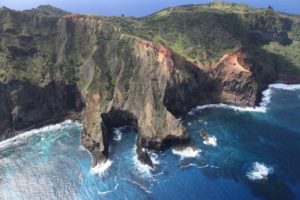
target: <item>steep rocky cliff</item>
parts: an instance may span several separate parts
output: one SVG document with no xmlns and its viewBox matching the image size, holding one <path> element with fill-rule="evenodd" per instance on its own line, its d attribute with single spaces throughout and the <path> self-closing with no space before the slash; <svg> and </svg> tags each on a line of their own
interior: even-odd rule
<svg viewBox="0 0 300 200">
<path fill-rule="evenodd" d="M 56 123 L 68 117 L 77 117 L 72 111 L 79 112 L 82 108 L 83 104 L 80 93 L 75 85 L 67 85 L 61 82 L 52 82 L 42 87 L 38 86 L 27 81 L 8 81 L 10 82 L 0 84 L 0 134 L 0 140 L 2 140 L 15 135 L 18 131 L 27 128 L 32 128 L 52 123 Z"/>
<path fill-rule="evenodd" d="M 0 140 L 13 136 L 17 131 L 32 127 L 35 124 L 45 124 L 60 120 L 82 111 L 83 130 L 81 134 L 82 144 L 93 154 L 93 165 L 107 161 L 111 129 L 115 127 L 127 125 L 131 126 L 137 131 L 137 155 L 142 162 L 152 165 L 146 149 L 163 149 L 171 145 L 189 143 L 189 137 L 185 129 L 175 117 L 186 114 L 194 106 L 211 103 L 225 103 L 243 106 L 254 106 L 259 102 L 261 91 L 270 83 L 281 80 L 295 82 L 299 81 L 300 68 L 297 55 L 280 56 L 286 52 L 299 51 L 300 32 L 299 17 L 280 14 L 270 10 L 256 10 L 235 4 L 212 4 L 170 8 L 146 17 L 137 19 L 130 17 L 110 17 L 69 14 L 51 7 L 44 6 L 30 11 L 18 12 L 4 8 L 0 10 Z M 280 52 L 274 50 L 274 44 Z"/>
</svg>

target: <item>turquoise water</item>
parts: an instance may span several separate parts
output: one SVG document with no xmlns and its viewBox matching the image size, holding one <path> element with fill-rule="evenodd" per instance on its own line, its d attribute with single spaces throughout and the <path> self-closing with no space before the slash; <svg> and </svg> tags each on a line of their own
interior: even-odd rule
<svg viewBox="0 0 300 200">
<path fill-rule="evenodd" d="M 300 91 L 296 87 L 284 88 L 289 90 L 278 89 L 272 88 L 272 96 L 265 112 L 257 112 L 265 109 L 257 109 L 251 112 L 234 110 L 229 108 L 212 108 L 200 109 L 181 119 L 191 135 L 194 144 L 199 150 L 188 149 L 178 152 L 171 149 L 164 152 L 152 152 L 151 157 L 156 164 L 154 170 L 150 170 L 138 162 L 135 155 L 135 133 L 128 127 L 117 129 L 111 133 L 110 163 L 97 169 L 90 169 L 91 163 L 90 155 L 80 144 L 80 124 L 69 122 L 30 132 L 15 139 L 0 143 L 0 199 L 97 199 L 170 199 L 174 200 L 189 199 L 205 199 L 300 199 Z M 216 138 L 216 146 L 204 144 L 198 132 L 202 127 Z"/>
</svg>

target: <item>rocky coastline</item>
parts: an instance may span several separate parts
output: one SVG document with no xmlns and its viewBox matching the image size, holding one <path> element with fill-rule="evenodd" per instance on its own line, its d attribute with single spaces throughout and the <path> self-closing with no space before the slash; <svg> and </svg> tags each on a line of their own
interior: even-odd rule
<svg viewBox="0 0 300 200">
<path fill-rule="evenodd" d="M 81 136 L 82 145 L 91 152 L 93 159 L 93 166 L 106 161 L 109 157 L 109 135 L 114 127 L 131 126 L 137 134 L 136 149 L 138 158 L 142 163 L 154 166 L 147 152 L 148 149 L 163 150 L 170 147 L 190 144 L 190 139 L 185 128 L 176 118 L 186 114 L 194 107 L 207 104 L 222 103 L 245 107 L 254 107 L 260 102 L 262 91 L 270 84 L 276 82 L 294 83 L 299 81 L 300 70 L 293 74 L 280 72 L 274 64 L 283 62 L 279 56 L 271 55 L 277 59 L 264 61 L 256 55 L 258 47 L 244 42 L 244 37 L 249 38 L 253 32 L 249 31 L 249 27 L 244 27 L 249 33 L 241 36 L 240 43 L 218 56 L 213 60 L 208 60 L 209 53 L 203 52 L 204 62 L 193 61 L 190 57 L 167 44 L 155 41 L 154 38 L 144 37 L 128 28 L 141 22 L 135 19 L 114 18 L 72 14 L 59 12 L 59 15 L 47 15 L 39 13 L 38 9 L 30 12 L 18 12 L 3 7 L 0 12 L 0 141 L 9 138 L 26 130 L 60 122 L 66 119 L 75 119 L 81 121 L 83 125 Z M 275 37 L 264 38 L 264 42 L 282 42 L 288 35 L 278 33 Z M 286 21 L 279 20 L 285 32 L 291 31 L 285 27 Z M 257 27 L 262 32 L 270 27 Z M 146 16 L 143 22 L 145 27 L 149 20 Z M 281 34 L 285 37 L 277 39 Z M 224 29 L 224 35 L 229 30 Z M 278 19 L 283 19 L 278 15 Z"/>
</svg>

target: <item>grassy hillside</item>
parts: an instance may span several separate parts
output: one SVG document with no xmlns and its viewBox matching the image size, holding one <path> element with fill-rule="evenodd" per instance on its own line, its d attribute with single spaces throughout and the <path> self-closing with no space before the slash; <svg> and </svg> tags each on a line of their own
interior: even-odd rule
<svg viewBox="0 0 300 200">
<path fill-rule="evenodd" d="M 112 41 L 127 38 L 144 38 L 158 44 L 163 44 L 171 49 L 176 53 L 201 67 L 206 68 L 218 62 L 223 55 L 241 48 L 245 49 L 254 64 L 254 71 L 259 81 L 263 83 L 268 83 L 277 79 L 280 74 L 288 76 L 300 74 L 300 17 L 298 16 L 274 12 L 271 8 L 267 9 L 255 9 L 245 5 L 226 3 L 220 4 L 191 5 L 169 8 L 142 18 L 125 17 L 83 16 L 83 17 L 100 20 L 102 24 L 101 34 L 96 35 L 90 34 L 86 37 L 85 30 L 66 22 L 57 27 L 58 17 L 68 13 L 49 6 L 43 6 L 21 14 L 13 11 L 9 11 L 5 9 L 1 11 L 1 22 L 5 31 L 2 32 L 0 43 L 1 50 L 0 55 L 0 81 L 5 81 L 7 77 L 25 78 L 40 77 L 46 81 L 56 77 L 70 81 L 78 81 L 78 67 L 84 64 L 92 50 L 93 43 L 114 45 Z M 31 70 L 24 69 L 24 66 L 31 66 Z M 65 45 L 64 42 L 65 38 L 69 38 Z M 117 52 L 118 47 L 112 48 Z"/>
<path fill-rule="evenodd" d="M 236 50 L 243 47 L 252 58 L 258 73 L 257 76 L 262 82 L 268 82 L 275 79 L 280 74 L 290 75 L 299 74 L 300 70 L 300 47 L 299 43 L 300 39 L 300 17 L 276 12 L 271 8 L 265 9 L 255 9 L 245 5 L 226 3 L 220 4 L 190 5 L 166 9 L 143 18 L 135 20 L 126 20 L 126 27 L 121 23 L 124 31 L 155 42 L 163 44 L 171 48 L 175 52 L 200 66 L 207 67 L 214 64 L 225 54 Z"/>
</svg>

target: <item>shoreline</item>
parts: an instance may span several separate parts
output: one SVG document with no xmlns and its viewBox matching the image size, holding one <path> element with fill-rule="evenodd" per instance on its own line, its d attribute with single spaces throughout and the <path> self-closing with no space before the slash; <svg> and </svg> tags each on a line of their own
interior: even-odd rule
<svg viewBox="0 0 300 200">
<path fill-rule="evenodd" d="M 252 107 L 234 105 L 222 103 L 210 104 L 200 105 L 193 108 L 186 114 L 188 115 L 192 115 L 198 111 L 201 110 L 209 108 L 217 108 L 230 109 L 235 111 L 246 112 L 255 112 L 266 113 L 268 109 L 268 105 L 270 104 L 272 96 L 272 90 L 275 89 L 287 90 L 291 91 L 296 90 L 300 90 L 300 83 L 296 84 L 290 84 L 282 83 L 278 82 L 278 83 L 269 84 L 267 88 L 261 92 L 261 99 L 257 105 Z"/>
<path fill-rule="evenodd" d="M 203 109 L 212 108 L 231 109 L 236 111 L 245 112 L 260 112 L 265 113 L 268 109 L 267 107 L 271 101 L 272 94 L 272 90 L 275 89 L 287 90 L 291 91 L 296 90 L 300 90 L 300 84 L 273 83 L 273 84 L 268 85 L 267 89 L 262 92 L 262 99 L 258 106 L 252 107 L 244 107 L 227 104 L 222 103 L 216 104 L 212 104 L 200 105 L 193 108 L 185 115 L 192 115 L 198 111 Z M 81 125 L 81 112 L 68 112 L 70 113 L 65 113 L 61 115 L 54 116 L 53 118 L 34 124 L 21 130 L 15 131 L 9 130 L 7 135 L 12 137 L 6 137 L 0 139 L 0 149 L 2 148 L 1 145 L 4 142 L 8 141 L 12 141 L 19 138 L 24 138 L 29 136 L 21 136 L 29 132 L 38 132 L 43 130 L 41 129 L 51 126 L 55 126 L 60 125 L 66 123 L 72 123 L 77 122 Z M 181 118 L 177 119 L 181 121 Z"/>
<path fill-rule="evenodd" d="M 81 126 L 81 125 L 78 121 L 69 119 L 67 119 L 60 123 L 54 124 L 50 124 L 46 126 L 38 128 L 23 132 L 22 133 L 8 139 L 1 141 L 0 142 L 0 150 L 2 150 L 8 148 L 12 146 L 17 145 L 23 140 L 25 140 L 30 137 L 45 131 L 51 131 L 56 130 L 76 124 L 76 125 Z"/>
<path fill-rule="evenodd" d="M 0 133 L 0 143 L 2 142 L 18 136 L 30 131 L 37 129 L 40 129 L 47 126 L 56 125 L 64 122 L 68 120 L 77 121 L 81 122 L 81 112 L 78 112 L 73 111 L 65 113 L 58 115 L 56 115 L 51 118 L 47 120 L 41 121 L 37 123 L 31 125 L 25 128 L 23 128 L 19 130 L 16 130 L 10 129 L 6 132 L 5 131 L 2 137 Z"/>
</svg>

